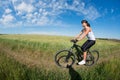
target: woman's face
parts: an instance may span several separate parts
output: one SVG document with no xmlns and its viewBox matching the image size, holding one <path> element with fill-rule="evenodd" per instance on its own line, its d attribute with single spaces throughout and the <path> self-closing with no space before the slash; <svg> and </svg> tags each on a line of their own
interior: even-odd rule
<svg viewBox="0 0 120 80">
<path fill-rule="evenodd" d="M 85 27 L 87 26 L 87 23 L 82 23 L 82 26 Z"/>
</svg>

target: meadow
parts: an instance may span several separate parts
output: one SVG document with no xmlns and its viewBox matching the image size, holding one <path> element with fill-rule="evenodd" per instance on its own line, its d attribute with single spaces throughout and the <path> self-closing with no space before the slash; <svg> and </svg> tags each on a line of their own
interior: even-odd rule
<svg viewBox="0 0 120 80">
<path fill-rule="evenodd" d="M 120 59 L 119 61 L 120 53 L 120 41 L 108 40 L 97 39 L 96 45 L 91 48 L 91 50 L 94 49 L 98 50 L 100 54 L 100 57 L 98 63 L 90 67 L 73 65 L 73 67 L 68 69 L 58 67 L 55 63 L 54 61 L 54 57 L 57 51 L 61 50 L 62 49 L 68 49 L 72 44 L 69 40 L 73 38 L 71 37 L 61 36 L 57 36 L 39 35 L 0 35 L 0 80 L 120 80 Z M 85 40 L 81 41 L 83 42 L 78 42 L 79 46 L 83 44 Z"/>
</svg>

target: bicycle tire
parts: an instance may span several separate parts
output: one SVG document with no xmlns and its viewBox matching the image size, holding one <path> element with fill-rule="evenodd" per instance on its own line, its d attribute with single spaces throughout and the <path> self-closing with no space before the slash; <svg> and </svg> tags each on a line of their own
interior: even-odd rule
<svg viewBox="0 0 120 80">
<path fill-rule="evenodd" d="M 99 59 L 99 52 L 97 50 L 94 50 L 90 51 L 92 54 L 92 56 L 94 52 L 95 53 L 97 54 L 96 60 L 94 55 L 94 63 L 96 63 Z"/>
<path fill-rule="evenodd" d="M 56 55 L 55 55 L 55 62 L 59 67 L 62 67 L 62 68 L 67 68 L 67 65 L 66 66 L 62 66 L 61 63 L 59 63 L 60 59 L 62 59 L 63 57 L 67 57 L 68 54 L 60 55 L 62 52 L 70 52 L 71 54 L 70 58 L 72 59 L 72 61 L 71 64 L 69 66 L 72 66 L 75 63 L 75 55 L 71 52 L 69 50 L 62 50 L 56 53 Z M 60 56 L 59 55 L 60 55 Z"/>
<path fill-rule="evenodd" d="M 91 62 L 92 63 L 88 64 L 89 60 L 88 62 L 86 58 L 86 62 L 85 66 L 91 66 L 97 62 L 99 58 L 99 52 L 96 50 L 91 50 L 93 51 L 89 51 L 87 54 L 87 58 L 89 55 L 91 58 Z M 94 54 L 98 55 L 95 57 Z"/>
</svg>

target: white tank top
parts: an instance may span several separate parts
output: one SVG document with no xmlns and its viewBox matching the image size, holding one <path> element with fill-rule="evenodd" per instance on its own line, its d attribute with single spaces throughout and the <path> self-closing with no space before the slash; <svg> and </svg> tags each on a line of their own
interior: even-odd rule
<svg viewBox="0 0 120 80">
<path fill-rule="evenodd" d="M 88 33 L 87 36 L 88 40 L 96 40 L 93 32 L 92 31 Z"/>
</svg>

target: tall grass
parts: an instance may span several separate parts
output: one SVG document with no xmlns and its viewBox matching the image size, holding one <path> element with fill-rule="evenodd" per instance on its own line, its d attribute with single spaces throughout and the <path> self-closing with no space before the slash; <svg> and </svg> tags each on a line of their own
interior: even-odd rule
<svg viewBox="0 0 120 80">
<path fill-rule="evenodd" d="M 7 57 L 7 56 L 4 52 L 0 52 L 0 80 L 61 80 L 62 77 L 62 79 L 67 78 L 64 74 L 61 73 L 63 72 L 56 71 L 58 72 L 54 71 L 47 71 L 43 68 L 39 69 L 35 67 L 29 68 L 25 65 L 21 64 L 13 59 L 9 57 Z"/>
<path fill-rule="evenodd" d="M 73 44 L 68 41 L 72 38 L 70 37 L 59 36 L 55 36 L 35 35 L 0 35 L 0 80 L 72 80 L 74 76 L 75 77 L 74 80 L 81 80 L 79 79 L 86 80 L 120 80 L 120 76 L 119 78 L 120 73 L 119 71 L 120 67 L 120 63 L 119 59 L 120 55 L 119 56 L 120 48 L 120 43 L 118 42 L 111 41 L 105 40 L 97 40 L 97 41 L 96 45 L 91 49 L 97 49 L 100 53 L 100 58 L 98 63 L 91 67 L 79 66 L 74 65 L 73 68 L 67 69 L 62 69 L 55 65 L 54 60 L 54 56 L 56 52 L 57 51 L 63 49 L 68 49 Z M 79 43 L 77 43 L 81 45 L 84 41 Z"/>
</svg>

